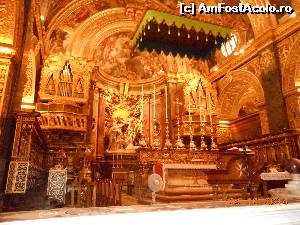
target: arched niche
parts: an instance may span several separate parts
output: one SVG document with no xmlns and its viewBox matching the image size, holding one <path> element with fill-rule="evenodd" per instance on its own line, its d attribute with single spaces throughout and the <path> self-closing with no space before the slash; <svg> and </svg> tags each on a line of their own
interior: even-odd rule
<svg viewBox="0 0 300 225">
<path fill-rule="evenodd" d="M 239 112 L 242 106 L 246 103 L 250 101 L 254 101 L 256 105 L 263 104 L 264 100 L 264 96 L 263 89 L 260 82 L 256 76 L 252 73 L 248 71 L 244 70 L 237 70 L 228 73 L 223 79 L 227 80 L 227 84 L 222 90 L 220 94 L 219 100 L 220 110 L 220 118 L 225 120 L 229 120 L 238 118 Z"/>
</svg>

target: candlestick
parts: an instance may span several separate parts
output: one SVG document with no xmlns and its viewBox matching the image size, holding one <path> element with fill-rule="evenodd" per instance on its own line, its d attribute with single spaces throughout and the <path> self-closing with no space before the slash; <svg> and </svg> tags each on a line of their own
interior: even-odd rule
<svg viewBox="0 0 300 225">
<path fill-rule="evenodd" d="M 209 96 L 208 95 L 209 111 L 210 120 L 211 132 L 211 150 L 218 150 L 218 146 L 216 144 L 214 140 L 214 133 L 212 119 L 212 114 L 211 105 L 211 101 L 210 92 L 208 92 Z"/>
<path fill-rule="evenodd" d="M 208 92 L 208 98 L 209 110 L 210 124 L 212 127 L 212 117 L 211 104 L 210 92 Z"/>
<path fill-rule="evenodd" d="M 142 86 L 142 100 L 141 105 L 142 103 L 142 108 L 141 115 L 143 120 L 143 118 L 144 114 L 143 116 L 144 112 L 143 113 L 144 109 L 143 111 L 144 107 L 143 109 L 144 105 L 143 107 L 144 104 L 144 92 L 143 83 Z"/>
<path fill-rule="evenodd" d="M 201 104 L 202 106 L 201 102 L 202 104 L 201 97 L 201 92 L 199 87 L 198 101 L 199 99 L 199 109 L 200 123 L 202 126 L 202 109 Z"/>
<path fill-rule="evenodd" d="M 215 151 L 219 150 L 217 145 L 214 140 L 213 133 L 213 126 L 211 129 L 211 134 L 212 132 L 211 137 L 211 150 Z"/>
<path fill-rule="evenodd" d="M 156 96 L 155 98 L 156 87 L 154 83 L 154 89 L 153 93 L 154 97 L 154 103 L 153 101 L 154 106 L 154 110 L 153 115 L 154 113 L 154 121 L 156 117 L 156 112 L 154 111 L 156 111 L 155 107 L 156 103 L 156 98 L 155 100 Z"/>
<path fill-rule="evenodd" d="M 116 154 L 116 166 L 117 164 L 116 168 L 119 168 L 119 166 L 118 162 L 119 164 L 118 159 L 118 151 Z"/>
<path fill-rule="evenodd" d="M 190 125 L 191 123 L 191 119 L 190 108 L 191 110 L 190 105 L 190 94 L 188 91 L 188 109 L 189 121 Z"/>
<path fill-rule="evenodd" d="M 141 134 L 140 145 L 143 147 L 147 145 L 146 140 L 145 142 L 144 131 L 144 127 L 143 123 L 144 119 L 144 92 L 143 83 L 142 86 L 142 99 L 141 106 L 142 104 L 141 115 Z"/>
<path fill-rule="evenodd" d="M 167 101 L 168 97 L 167 90 L 167 86 L 165 86 L 165 98 L 166 104 L 165 102 L 166 107 L 165 112 L 166 110 L 165 115 L 166 113 L 166 119 L 168 119 L 168 99 Z"/>
<path fill-rule="evenodd" d="M 204 140 L 204 125 L 202 121 L 202 107 L 201 92 L 199 88 L 199 107 L 200 123 L 200 136 L 201 140 L 200 145 L 200 150 L 207 150 L 207 146 Z"/>
<path fill-rule="evenodd" d="M 180 137 L 180 127 L 179 112 L 179 100 L 177 96 L 176 100 L 177 108 L 177 140 L 175 145 L 177 149 L 179 148 L 183 148 L 184 146 L 184 145 Z"/>
<path fill-rule="evenodd" d="M 194 150 L 196 148 L 195 144 L 193 140 L 193 131 L 191 121 L 191 107 L 190 96 L 190 92 L 188 92 L 188 98 L 189 110 L 188 108 L 189 112 L 189 123 L 190 139 L 190 147 L 191 151 L 192 149 Z"/>
<path fill-rule="evenodd" d="M 153 92 L 154 96 L 154 103 L 153 101 L 154 107 L 154 111 L 153 115 L 154 113 L 153 124 L 153 146 L 154 148 L 158 148 L 160 146 L 159 133 L 159 125 L 156 120 L 156 109 L 155 107 L 156 103 L 156 99 L 155 95 L 156 91 L 156 87 L 154 83 L 154 94 Z"/>
<path fill-rule="evenodd" d="M 123 168 L 123 156 L 121 151 L 120 155 L 121 153 L 120 158 L 121 162 L 120 160 L 121 168 Z"/>
<path fill-rule="evenodd" d="M 166 126 L 166 136 L 164 149 L 168 149 L 168 148 L 172 147 L 172 144 L 170 140 L 169 131 L 168 113 L 168 101 L 167 86 L 165 86 L 165 90 L 166 104 L 165 103 L 166 107 L 165 106 L 166 114 L 166 122 L 165 120 Z"/>
</svg>

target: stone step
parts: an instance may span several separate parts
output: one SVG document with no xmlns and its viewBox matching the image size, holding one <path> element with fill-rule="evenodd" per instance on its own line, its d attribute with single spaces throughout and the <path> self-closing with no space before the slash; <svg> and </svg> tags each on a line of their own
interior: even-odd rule
<svg viewBox="0 0 300 225">
<path fill-rule="evenodd" d="M 215 191 L 211 188 L 200 188 L 202 189 L 196 188 L 167 188 L 162 192 L 160 192 L 160 194 L 169 195 L 169 196 L 176 195 L 198 195 L 213 194 L 214 192 Z M 222 193 L 224 192 L 227 193 L 241 193 L 244 191 L 241 189 L 227 189 L 229 190 L 219 191 L 217 192 Z"/>
<path fill-rule="evenodd" d="M 215 197 L 214 194 L 210 194 L 194 195 L 179 195 L 175 196 L 169 195 L 164 195 L 158 194 L 156 198 L 158 202 L 180 202 L 195 201 L 214 200 Z M 241 193 L 229 193 L 228 195 L 227 193 L 227 198 L 239 198 L 241 197 Z M 220 194 L 218 194 L 218 199 L 222 199 L 222 195 Z"/>
</svg>

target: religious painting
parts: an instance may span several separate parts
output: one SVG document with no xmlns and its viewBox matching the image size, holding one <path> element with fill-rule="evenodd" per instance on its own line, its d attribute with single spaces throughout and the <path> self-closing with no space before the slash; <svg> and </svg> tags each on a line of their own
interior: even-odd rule
<svg viewBox="0 0 300 225">
<path fill-rule="evenodd" d="M 150 52 L 144 51 L 142 52 L 136 49 L 134 49 L 132 41 L 130 39 L 130 33 L 121 33 L 110 37 L 103 41 L 95 53 L 94 58 L 97 64 L 101 70 L 110 75 L 117 78 L 121 78 L 132 81 L 135 80 L 147 79 L 152 77 L 162 72 L 164 67 L 161 61 L 160 61 L 156 52 L 148 53 Z"/>
<path fill-rule="evenodd" d="M 46 24 L 49 24 L 51 20 L 59 11 L 59 10 L 63 9 L 66 5 L 70 3 L 73 0 L 62 0 L 58 1 L 54 0 L 44 0 L 42 4 L 46 7 L 47 4 L 47 17 Z"/>
<path fill-rule="evenodd" d="M 87 3 L 75 9 L 72 13 L 68 15 L 66 20 L 65 20 L 63 25 L 67 27 L 75 28 L 77 27 L 88 18 L 97 13 L 104 10 L 111 8 L 124 7 L 125 5 L 124 1 L 120 0 L 106 0 L 98 1 L 94 0 Z M 61 8 L 65 7 L 65 4 L 59 4 L 59 6 L 55 6 L 55 9 L 56 8 L 60 6 Z"/>
<path fill-rule="evenodd" d="M 53 31 L 50 37 L 50 46 L 49 53 L 51 54 L 63 52 L 65 51 L 65 47 L 64 43 L 67 37 L 68 33 L 63 31 L 59 29 Z"/>
<path fill-rule="evenodd" d="M 141 133 L 141 110 L 140 101 L 139 97 L 131 95 L 127 95 L 126 93 L 116 93 L 108 92 L 105 98 L 107 104 L 105 110 L 105 119 L 106 117 L 105 125 L 106 129 L 105 133 L 106 139 L 105 149 L 108 151 L 112 151 L 127 150 L 127 151 L 134 150 L 137 148 Z M 125 86 L 129 85 L 127 83 Z"/>
</svg>

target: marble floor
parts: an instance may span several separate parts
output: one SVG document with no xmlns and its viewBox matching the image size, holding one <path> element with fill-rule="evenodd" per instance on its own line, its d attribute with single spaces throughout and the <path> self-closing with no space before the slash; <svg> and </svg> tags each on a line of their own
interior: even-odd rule
<svg viewBox="0 0 300 225">
<path fill-rule="evenodd" d="M 88 224 L 112 224 L 114 225 L 119 224 L 125 225 L 142 224 L 160 225 L 159 224 L 185 225 L 192 224 L 222 225 L 231 224 L 247 224 L 251 225 L 268 224 L 300 224 L 300 203 L 294 203 L 270 205 L 265 205 L 263 198 L 255 205 L 249 205 L 250 202 L 242 200 L 239 205 L 232 204 L 227 201 L 191 203 L 169 204 L 160 204 L 145 206 L 140 205 L 96 208 L 65 208 L 12 213 L 0 213 L 0 222 L 5 225 L 32 224 L 45 225 L 50 224 L 79 225 Z"/>
</svg>

